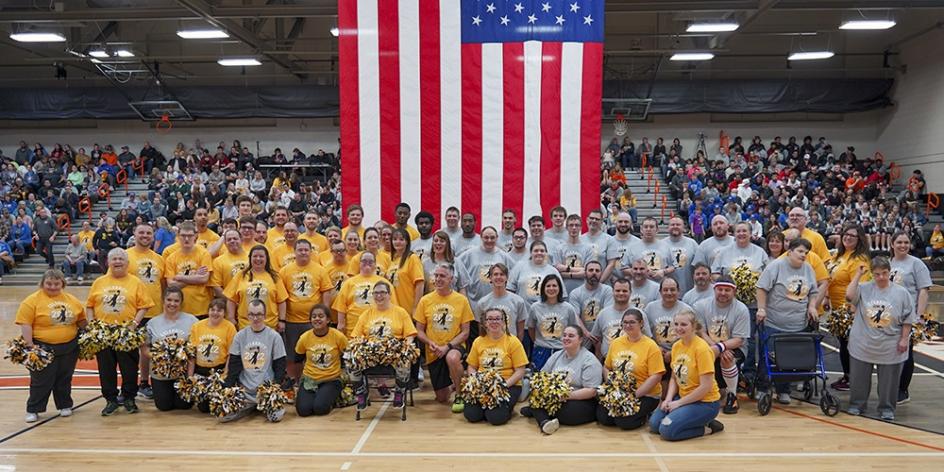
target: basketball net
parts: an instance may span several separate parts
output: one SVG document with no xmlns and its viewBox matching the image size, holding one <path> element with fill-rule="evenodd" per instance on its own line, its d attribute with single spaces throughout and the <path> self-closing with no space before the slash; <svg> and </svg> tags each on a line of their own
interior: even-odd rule
<svg viewBox="0 0 944 472">
<path fill-rule="evenodd" d="M 170 132 L 173 127 L 170 115 L 166 113 L 161 116 L 161 120 L 157 122 L 155 128 L 158 133 L 166 133 Z"/>
<path fill-rule="evenodd" d="M 629 124 L 625 120 L 623 114 L 617 114 L 614 123 L 614 132 L 617 136 L 622 137 L 627 133 L 629 128 Z"/>
</svg>

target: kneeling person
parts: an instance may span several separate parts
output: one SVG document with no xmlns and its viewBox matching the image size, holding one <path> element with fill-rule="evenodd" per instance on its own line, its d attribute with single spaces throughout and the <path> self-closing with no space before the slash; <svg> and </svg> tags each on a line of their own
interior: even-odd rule
<svg viewBox="0 0 944 472">
<path fill-rule="evenodd" d="M 256 409 L 256 394 L 258 387 L 266 381 L 273 381 L 280 385 L 286 376 L 286 355 L 281 335 L 266 325 L 266 305 L 262 300 L 254 299 L 248 302 L 248 313 L 249 325 L 237 333 L 230 348 L 226 386 L 240 386 L 243 390 L 246 403 L 243 409 L 220 419 L 221 422 L 229 422 L 246 416 Z M 274 422 L 280 421 L 284 415 L 284 408 L 268 416 L 267 420 Z"/>
<path fill-rule="evenodd" d="M 319 303 L 311 308 L 309 317 L 311 329 L 303 333 L 294 347 L 296 363 L 304 365 L 295 402 L 296 411 L 299 416 L 326 415 L 330 412 L 341 393 L 343 387 L 341 379 L 341 356 L 347 346 L 347 338 L 339 331 L 328 326 L 330 319 L 329 309 L 324 305 Z"/>
<path fill-rule="evenodd" d="M 747 346 L 746 341 L 750 336 L 750 320 L 747 306 L 734 298 L 736 286 L 730 276 L 724 275 L 717 280 L 713 288 L 714 297 L 701 300 L 695 304 L 694 309 L 702 328 L 700 334 L 709 344 L 716 356 L 714 371 L 716 383 L 725 390 L 723 412 L 727 414 L 736 414 L 739 408 L 737 401 L 737 389 L 739 370 L 745 359 Z"/>
</svg>

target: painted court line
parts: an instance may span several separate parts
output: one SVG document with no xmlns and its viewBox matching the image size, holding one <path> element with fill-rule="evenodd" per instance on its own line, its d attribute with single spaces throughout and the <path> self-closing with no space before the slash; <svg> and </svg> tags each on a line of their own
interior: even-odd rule
<svg viewBox="0 0 944 472">
<path fill-rule="evenodd" d="M 922 364 L 915 362 L 915 366 L 926 371 L 934 376 L 944 379 L 944 373 L 940 372 Z M 835 352 L 839 352 L 839 349 L 824 342 L 823 341 L 822 346 Z"/>
<path fill-rule="evenodd" d="M 649 433 L 644 432 L 640 434 L 650 453 L 658 454 L 658 452 L 654 445 Z M 656 455 L 655 460 L 659 468 L 660 472 L 669 472 L 669 470 L 663 459 L 661 455 Z"/>
<path fill-rule="evenodd" d="M 17 454 L 63 454 L 157 456 L 213 456 L 274 457 L 356 457 L 379 458 L 485 458 L 489 457 L 514 458 L 652 458 L 660 457 L 665 458 L 871 458 L 899 457 L 920 458 L 944 458 L 944 452 L 770 452 L 693 452 L 671 453 L 633 452 L 584 452 L 576 453 L 476 452 L 360 452 L 356 453 L 339 451 L 312 452 L 308 451 L 255 451 L 187 450 L 111 449 L 45 448 L 0 448 L 0 456 L 9 456 Z"/>
<path fill-rule="evenodd" d="M 355 455 L 359 454 L 364 445 L 367 441 L 386 411 L 390 403 L 384 403 L 374 417 L 352 450 L 350 454 Z"/>
</svg>

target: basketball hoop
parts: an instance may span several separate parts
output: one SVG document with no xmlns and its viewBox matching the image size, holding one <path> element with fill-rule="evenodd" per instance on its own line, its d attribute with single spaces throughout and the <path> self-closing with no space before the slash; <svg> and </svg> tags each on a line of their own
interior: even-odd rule
<svg viewBox="0 0 944 472">
<path fill-rule="evenodd" d="M 156 123 L 155 128 L 158 133 L 166 133 L 170 132 L 173 127 L 170 115 L 171 114 L 165 113 L 161 116 L 161 120 Z"/>
<path fill-rule="evenodd" d="M 614 132 L 617 136 L 622 137 L 627 133 L 629 128 L 629 124 L 625 120 L 623 114 L 617 114 L 614 123 Z"/>
</svg>

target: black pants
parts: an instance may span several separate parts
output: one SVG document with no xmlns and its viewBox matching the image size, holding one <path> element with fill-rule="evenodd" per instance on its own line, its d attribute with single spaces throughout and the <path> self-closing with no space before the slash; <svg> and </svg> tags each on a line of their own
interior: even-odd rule
<svg viewBox="0 0 944 472">
<path fill-rule="evenodd" d="M 29 396 L 27 402 L 27 413 L 42 413 L 46 411 L 49 397 L 52 393 L 56 409 L 72 408 L 73 402 L 71 395 L 71 384 L 78 357 L 78 348 L 77 339 L 61 344 L 35 343 L 53 352 L 54 358 L 51 364 L 39 371 L 30 371 L 30 379 Z"/>
<path fill-rule="evenodd" d="M 117 375 L 119 369 L 122 377 L 121 392 L 125 399 L 134 399 L 138 391 L 138 380 L 139 350 L 125 351 L 119 351 L 109 348 L 96 353 L 102 395 L 108 401 L 116 402 L 119 391 Z"/>
<path fill-rule="evenodd" d="M 850 355 L 848 349 L 848 337 L 838 337 L 839 345 L 839 350 L 840 360 L 842 367 L 844 377 L 848 378 L 849 371 L 850 367 Z"/>
<path fill-rule="evenodd" d="M 161 380 L 152 377 L 150 380 L 153 393 L 153 397 L 156 408 L 160 411 L 169 411 L 177 409 L 184 410 L 190 409 L 193 404 L 182 399 L 178 394 L 174 386 L 175 380 Z"/>
<path fill-rule="evenodd" d="M 216 367 L 207 367 L 195 366 L 195 374 L 203 376 L 209 376 L 213 372 L 223 372 L 227 366 L 224 364 Z M 202 413 L 210 413 L 209 400 L 205 400 L 197 403 L 198 410 Z"/>
<path fill-rule="evenodd" d="M 640 407 L 638 412 L 634 415 L 621 417 L 612 417 L 602 405 L 598 405 L 596 413 L 598 423 L 604 426 L 616 426 L 624 430 L 634 430 L 647 424 L 649 416 L 659 406 L 659 399 L 651 397 L 644 397 L 640 399 Z"/>
<path fill-rule="evenodd" d="M 566 400 L 554 416 L 550 415 L 547 410 L 538 408 L 532 409 L 533 417 L 539 425 L 552 418 L 557 418 L 561 425 L 575 426 L 592 422 L 596 420 L 597 399 L 585 400 Z"/>
<path fill-rule="evenodd" d="M 333 380 L 318 384 L 318 388 L 313 392 L 308 390 L 303 387 L 304 382 L 301 381 L 295 401 L 295 408 L 298 416 L 305 417 L 314 415 L 319 416 L 327 415 L 332 409 L 335 402 L 339 397 L 342 389 L 342 385 L 340 380 Z"/>
<path fill-rule="evenodd" d="M 55 263 L 53 249 L 52 244 L 46 239 L 41 237 L 36 240 L 36 250 L 37 254 L 43 255 L 50 269 L 51 268 L 55 268 Z"/>
<path fill-rule="evenodd" d="M 908 356 L 907 360 L 903 364 L 902 371 L 899 383 L 899 391 L 904 392 L 908 392 L 914 371 L 915 361 L 914 363 L 913 343 L 909 343 Z"/>
<path fill-rule="evenodd" d="M 521 386 L 514 386 L 509 388 L 511 402 L 502 402 L 494 408 L 490 409 L 484 409 L 480 404 L 465 404 L 463 412 L 464 416 L 469 422 L 476 423 L 484 420 L 493 426 L 502 425 L 508 422 L 512 417 L 514 405 L 521 394 Z"/>
</svg>

